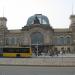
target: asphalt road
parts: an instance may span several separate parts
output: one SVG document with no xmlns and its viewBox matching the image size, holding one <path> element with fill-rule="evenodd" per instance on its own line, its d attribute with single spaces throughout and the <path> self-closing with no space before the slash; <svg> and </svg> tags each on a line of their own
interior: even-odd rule
<svg viewBox="0 0 75 75">
<path fill-rule="evenodd" d="M 25 66 L 0 66 L 0 75 L 75 75 L 75 67 L 39 67 Z"/>
</svg>

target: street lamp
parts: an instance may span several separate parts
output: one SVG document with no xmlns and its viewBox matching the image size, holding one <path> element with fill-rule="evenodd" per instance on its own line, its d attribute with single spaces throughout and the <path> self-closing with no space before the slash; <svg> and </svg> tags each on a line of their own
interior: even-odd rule
<svg viewBox="0 0 75 75">
<path fill-rule="evenodd" d="M 0 53 L 4 52 L 3 51 L 3 41 L 1 39 L 0 44 Z"/>
<path fill-rule="evenodd" d="M 38 44 L 39 46 L 38 42 L 38 40 L 36 44 L 35 43 L 36 47 L 35 45 L 36 49 L 36 55 L 38 58 Z"/>
<path fill-rule="evenodd" d="M 74 50 L 75 53 L 75 40 L 73 40 Z"/>
<path fill-rule="evenodd" d="M 3 41 L 1 39 L 0 43 L 0 47 L 4 46 L 3 45 Z"/>
<path fill-rule="evenodd" d="M 35 44 L 30 44 L 31 47 L 31 45 L 35 46 L 36 50 L 36 55 L 38 58 L 38 44 L 39 46 L 38 42 Z"/>
<path fill-rule="evenodd" d="M 37 58 L 38 56 L 38 45 L 39 45 L 37 40 Z"/>
</svg>

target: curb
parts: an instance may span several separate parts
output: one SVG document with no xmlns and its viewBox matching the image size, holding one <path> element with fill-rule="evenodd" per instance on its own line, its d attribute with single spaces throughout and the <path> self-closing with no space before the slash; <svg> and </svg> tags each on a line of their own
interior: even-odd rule
<svg viewBox="0 0 75 75">
<path fill-rule="evenodd" d="M 24 66 L 31 67 L 75 67 L 75 65 L 21 65 L 17 64 L 19 65 L 13 64 L 0 64 L 0 66 L 22 66 L 26 67 Z"/>
</svg>

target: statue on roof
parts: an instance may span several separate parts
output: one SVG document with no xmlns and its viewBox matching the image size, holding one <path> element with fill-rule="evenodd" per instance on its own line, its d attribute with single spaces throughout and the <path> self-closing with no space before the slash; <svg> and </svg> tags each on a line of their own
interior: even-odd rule
<svg viewBox="0 0 75 75">
<path fill-rule="evenodd" d="M 40 22 L 38 18 L 37 19 L 37 15 L 34 20 L 34 24 L 40 24 Z"/>
</svg>

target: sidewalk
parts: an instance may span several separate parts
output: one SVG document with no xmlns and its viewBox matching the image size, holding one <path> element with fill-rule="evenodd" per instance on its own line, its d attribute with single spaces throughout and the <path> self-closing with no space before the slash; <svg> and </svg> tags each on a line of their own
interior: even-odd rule
<svg viewBox="0 0 75 75">
<path fill-rule="evenodd" d="M 58 54 L 58 56 L 57 55 L 51 56 L 47 55 L 37 56 L 32 56 L 33 58 L 38 57 L 42 58 L 40 57 L 44 58 L 43 57 L 45 58 L 46 57 L 52 57 L 50 58 L 54 57 L 75 57 L 75 54 L 65 54 L 61 55 L 63 54 Z"/>
<path fill-rule="evenodd" d="M 32 58 L 0 58 L 0 65 L 3 65 L 1 66 L 6 65 L 13 65 L 11 66 L 16 65 L 17 65 L 21 66 L 19 65 L 24 66 L 22 65 L 31 66 L 67 66 L 71 67 L 69 66 L 75 67 L 75 54 L 68 54 L 61 56 L 62 55 L 56 56 L 52 56 L 54 57 L 50 56 L 40 56 Z"/>
</svg>

